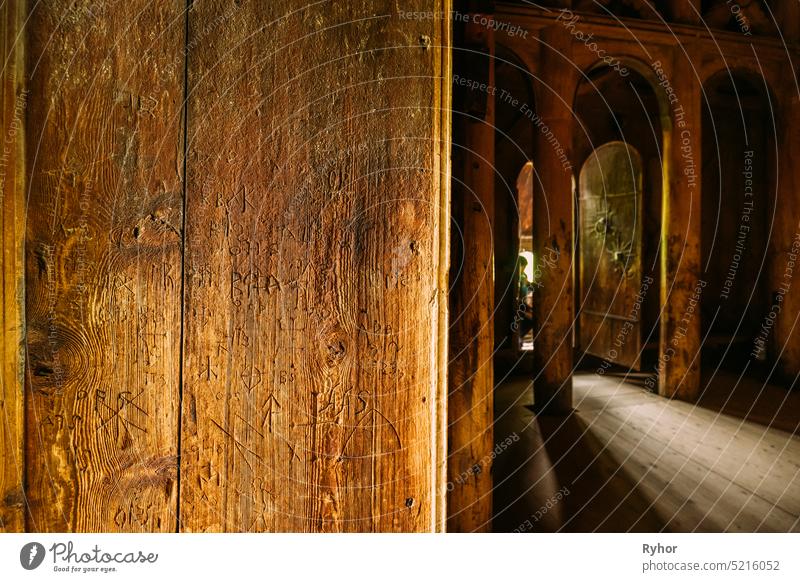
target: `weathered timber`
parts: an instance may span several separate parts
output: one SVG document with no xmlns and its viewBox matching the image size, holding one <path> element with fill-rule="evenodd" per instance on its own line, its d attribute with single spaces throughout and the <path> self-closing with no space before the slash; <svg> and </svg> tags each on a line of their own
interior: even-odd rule
<svg viewBox="0 0 800 582">
<path fill-rule="evenodd" d="M 448 266 L 443 247 L 447 132 L 441 107 L 450 84 L 442 79 L 448 53 L 446 20 L 403 19 L 394 3 L 365 1 L 305 6 L 284 0 L 265 3 L 195 2 L 189 19 L 189 79 L 185 280 L 185 344 L 181 479 L 181 531 L 429 531 L 441 527 L 441 394 L 444 360 L 443 271 Z M 403 10 L 447 11 L 449 3 L 416 1 L 404 3 Z"/>
<path fill-rule="evenodd" d="M 22 276 L 24 239 L 24 117 L 28 98 L 23 77 L 24 38 L 22 34 L 24 13 L 22 2 L 4 2 L 0 7 L 0 37 L 2 41 L 2 70 L 0 74 L 0 117 L 2 121 L 0 140 L 0 246 L 2 250 L 2 267 L 0 271 L 3 292 L 0 304 L 0 360 L 2 366 L 0 370 L 0 532 L 20 532 L 24 530 L 24 394 L 23 390 L 24 280 Z"/>
<path fill-rule="evenodd" d="M 87 4 L 70 0 L 33 4 L 26 25 L 28 35 L 27 74 L 31 97 L 27 111 L 26 158 L 29 183 L 25 267 L 27 334 L 26 391 L 26 464 L 29 531 L 174 531 L 176 527 L 180 326 L 182 190 L 182 112 L 184 52 L 184 4 L 176 0 L 154 3 L 144 0 Z"/>
</svg>

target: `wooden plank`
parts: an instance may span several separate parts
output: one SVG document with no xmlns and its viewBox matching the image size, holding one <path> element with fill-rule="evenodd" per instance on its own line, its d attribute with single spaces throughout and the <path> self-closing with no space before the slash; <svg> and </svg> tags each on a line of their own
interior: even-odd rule
<svg viewBox="0 0 800 582">
<path fill-rule="evenodd" d="M 800 511 L 800 499 L 793 484 L 800 479 L 800 464 L 796 461 L 800 448 L 800 438 L 784 432 L 736 419 L 681 402 L 662 399 L 617 380 L 595 376 L 580 376 L 574 383 L 579 416 L 586 421 L 590 432 L 600 437 L 608 454 L 618 463 L 622 470 L 638 479 L 637 486 L 648 495 L 653 507 L 664 519 L 668 529 L 679 531 L 787 531 L 793 528 Z M 617 394 L 625 394 L 623 403 Z"/>
<path fill-rule="evenodd" d="M 297 3 L 283 0 L 267 3 L 195 2 L 190 17 L 187 194 L 184 396 L 182 420 L 181 527 L 183 531 L 427 531 L 441 526 L 439 471 L 441 398 L 443 269 L 448 265 L 442 254 L 442 162 L 447 145 L 441 103 L 448 86 L 440 77 L 446 58 L 446 22 L 403 18 L 390 3 L 361 1 L 294 8 Z M 402 8 L 448 13 L 450 3 L 413 1 Z"/>
<path fill-rule="evenodd" d="M 23 126 L 28 96 L 24 84 L 23 63 L 24 43 L 21 34 L 24 13 L 22 2 L 3 2 L 0 6 L 0 37 L 2 41 L 2 68 L 0 84 L 0 100 L 2 127 L 0 146 L 0 247 L 2 251 L 2 266 L 0 273 L 2 288 L 0 346 L 2 366 L 0 370 L 0 532 L 22 532 L 25 526 L 24 497 L 24 401 L 23 380 L 24 296 L 22 272 L 24 267 L 24 149 Z"/>
<path fill-rule="evenodd" d="M 453 182 L 454 212 L 453 247 L 462 250 L 451 266 L 450 310 L 451 314 L 448 397 L 448 433 L 447 530 L 458 532 L 490 531 L 492 514 L 492 477 L 493 421 L 494 283 L 493 270 L 494 248 L 494 185 L 495 175 L 494 152 L 494 99 L 479 89 L 471 91 L 460 87 L 462 92 L 459 96 L 455 120 L 461 127 L 454 134 L 454 158 L 458 160 Z M 495 87 L 492 30 L 473 24 L 465 27 L 465 44 L 469 47 L 455 57 L 455 76 Z M 470 111 L 469 102 L 485 99 L 485 113 Z M 476 51 L 486 52 L 479 57 Z"/>
<path fill-rule="evenodd" d="M 29 53 L 27 73 L 32 96 L 27 117 L 27 165 L 30 184 L 26 247 L 27 389 L 26 401 L 28 526 L 30 531 L 174 531 L 176 526 L 180 328 L 182 189 L 182 111 L 185 19 L 183 2 L 115 1 L 87 3 L 62 0 L 35 4 L 27 22 Z"/>
<path fill-rule="evenodd" d="M 700 463 L 707 472 L 711 472 L 710 480 L 721 474 L 728 480 L 776 505 L 780 503 L 782 508 L 796 517 L 800 515 L 800 496 L 783 497 L 787 487 L 800 473 L 800 463 L 796 460 L 800 454 L 800 439 L 778 431 L 685 405 L 681 403 L 673 403 L 667 407 L 662 401 L 637 408 L 636 417 L 625 420 L 626 424 L 659 442 L 664 443 L 685 458 Z M 680 432 L 680 437 L 665 427 L 677 427 Z M 613 418 L 618 411 L 608 411 Z"/>
<path fill-rule="evenodd" d="M 599 438 L 608 439 L 609 445 L 604 451 L 618 463 L 624 463 L 625 471 L 637 479 L 636 486 L 640 494 L 644 494 L 651 504 L 650 508 L 662 518 L 664 531 L 690 531 L 712 532 L 735 531 L 745 532 L 764 531 L 791 531 L 797 518 L 779 507 L 762 499 L 752 492 L 712 474 L 698 463 L 687 460 L 671 451 L 661 449 L 640 433 L 631 436 L 628 430 L 615 426 L 613 432 L 602 424 L 592 423 L 592 430 Z M 628 499 L 622 498 L 622 507 Z M 659 459 L 655 463 L 649 459 Z"/>
<path fill-rule="evenodd" d="M 611 456 L 629 474 L 636 477 L 637 488 L 646 493 L 654 508 L 665 521 L 667 531 L 792 531 L 798 515 L 792 512 L 790 505 L 791 499 L 776 500 L 764 498 L 762 488 L 750 488 L 741 483 L 736 472 L 717 468 L 721 459 L 701 449 L 687 454 L 682 445 L 695 442 L 681 436 L 670 438 L 637 424 L 647 406 L 660 408 L 662 412 L 671 404 L 663 401 L 659 404 L 609 409 L 601 413 L 588 414 L 581 412 L 591 430 L 606 443 L 605 453 Z M 659 423 L 663 432 L 685 429 L 683 419 L 666 412 L 660 416 Z M 791 487 L 798 477 L 796 472 L 787 479 L 780 480 L 781 487 Z M 729 455 L 732 462 L 741 458 L 738 451 Z"/>
<path fill-rule="evenodd" d="M 542 416 L 537 417 L 537 424 L 542 433 L 542 448 L 523 452 L 525 457 L 542 455 L 545 450 L 553 465 L 544 473 L 557 481 L 556 489 L 565 488 L 569 493 L 560 507 L 565 517 L 558 527 L 558 531 L 576 532 L 591 531 L 657 531 L 663 522 L 650 505 L 648 499 L 637 485 L 635 476 L 623 470 L 619 462 L 604 451 L 604 444 L 583 420 L 580 414 L 572 414 L 566 417 Z M 527 477 L 528 483 L 535 483 L 535 477 Z"/>
<path fill-rule="evenodd" d="M 434 256 L 434 262 L 438 265 L 436 297 L 437 306 L 434 325 L 437 335 L 433 357 L 437 368 L 435 382 L 437 387 L 434 391 L 437 402 L 433 409 L 434 419 L 433 437 L 435 441 L 432 447 L 434 457 L 432 483 L 434 494 L 433 531 L 446 532 L 447 509 L 446 486 L 449 463 L 447 438 L 448 422 L 448 366 L 444 359 L 448 353 L 450 317 L 449 312 L 449 271 L 451 258 L 452 164 L 453 118 L 452 114 L 453 94 L 451 81 L 453 77 L 453 27 L 448 17 L 442 32 L 440 65 L 434 65 L 434 70 L 442 80 L 442 85 L 435 90 L 438 98 L 435 104 L 441 114 L 434 116 L 434 134 L 439 135 L 439 147 L 434 158 L 434 173 L 439 174 L 438 219 L 434 234 L 438 239 L 438 251 Z M 440 5 L 449 15 L 454 9 L 454 0 L 444 0 Z"/>
</svg>

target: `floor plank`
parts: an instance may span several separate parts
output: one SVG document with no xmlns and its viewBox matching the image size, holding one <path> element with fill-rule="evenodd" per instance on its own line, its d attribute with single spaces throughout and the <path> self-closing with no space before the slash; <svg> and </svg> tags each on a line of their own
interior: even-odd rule
<svg viewBox="0 0 800 582">
<path fill-rule="evenodd" d="M 533 531 L 800 531 L 800 438 L 791 430 L 796 424 L 795 393 L 768 384 L 761 392 L 791 404 L 770 407 L 746 381 L 736 385 L 736 377 L 720 375 L 708 397 L 713 406 L 702 406 L 661 398 L 616 377 L 585 373 L 574 375 L 574 410 L 570 415 L 536 417 L 529 409 L 532 397 L 529 381 L 514 380 L 497 387 L 495 432 L 500 436 L 514 430 L 522 432 L 521 444 L 495 462 L 495 531 L 514 531 L 559 490 L 569 492 L 547 516 L 522 529 Z M 723 380 L 729 381 L 729 398 L 720 399 Z M 748 415 L 749 403 L 759 406 L 759 415 Z M 519 467 L 536 468 L 535 473 Z M 721 409 L 738 413 L 722 414 Z"/>
</svg>

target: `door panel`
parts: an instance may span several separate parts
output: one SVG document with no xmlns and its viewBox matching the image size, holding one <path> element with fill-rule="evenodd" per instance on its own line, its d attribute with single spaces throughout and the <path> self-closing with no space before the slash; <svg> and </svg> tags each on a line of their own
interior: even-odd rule
<svg viewBox="0 0 800 582">
<path fill-rule="evenodd" d="M 585 352 L 637 370 L 640 366 L 641 338 L 641 302 L 637 299 L 641 288 L 642 236 L 642 167 L 640 155 L 633 147 L 623 142 L 610 142 L 596 149 L 582 167 L 579 179 L 580 189 L 579 214 L 580 324 L 580 346 Z"/>
</svg>

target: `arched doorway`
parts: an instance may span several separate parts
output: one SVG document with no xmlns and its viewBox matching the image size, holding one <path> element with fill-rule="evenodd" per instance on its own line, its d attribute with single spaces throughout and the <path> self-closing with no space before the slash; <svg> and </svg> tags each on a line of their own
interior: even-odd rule
<svg viewBox="0 0 800 582">
<path fill-rule="evenodd" d="M 578 294 L 581 307 L 579 314 L 579 347 L 583 352 L 635 370 L 640 368 L 642 345 L 642 327 L 641 306 L 638 300 L 642 287 L 642 246 L 642 190 L 643 168 L 640 154 L 633 146 L 621 141 L 613 141 L 597 147 L 582 166 L 579 177 L 580 191 L 578 210 L 577 230 L 580 247 L 578 258 L 579 285 Z"/>
<path fill-rule="evenodd" d="M 495 348 L 494 368 L 496 383 L 510 374 L 532 371 L 530 355 L 532 336 L 525 340 L 530 327 L 526 318 L 529 314 L 521 288 L 521 257 L 525 257 L 529 274 L 533 277 L 533 187 L 537 177 L 533 160 L 534 132 L 530 117 L 535 109 L 535 98 L 530 74 L 522 62 L 510 51 L 498 44 L 496 48 L 495 71 L 495 191 L 494 234 L 495 258 L 495 310 L 494 314 Z M 502 100 L 496 95 L 511 96 Z"/>
<path fill-rule="evenodd" d="M 532 161 L 528 161 L 522 167 L 516 181 L 516 190 L 519 215 L 517 234 L 519 242 L 518 253 L 518 276 L 517 305 L 512 329 L 515 333 L 517 338 L 517 348 L 523 352 L 533 350 L 534 325 L 533 304 L 536 287 L 539 283 L 540 265 L 534 254 L 533 239 L 533 190 L 534 168 Z"/>
<path fill-rule="evenodd" d="M 628 74 L 624 76 L 611 67 L 601 66 L 590 70 L 578 85 L 574 102 L 575 126 L 573 133 L 573 153 L 579 167 L 594 166 L 592 174 L 593 185 L 583 183 L 590 175 L 579 176 L 575 207 L 575 257 L 584 257 L 584 264 L 575 269 L 575 310 L 577 315 L 576 352 L 576 368 L 601 373 L 613 366 L 618 366 L 632 380 L 631 370 L 652 370 L 658 358 L 659 346 L 660 299 L 659 292 L 661 276 L 660 248 L 665 181 L 663 158 L 670 125 L 667 105 L 647 75 L 653 75 L 637 62 L 626 63 Z M 607 212 L 610 208 L 606 201 L 594 209 L 582 208 L 593 195 L 619 195 L 633 192 L 639 182 L 637 203 L 630 199 L 627 210 L 602 223 L 604 233 L 597 232 L 600 209 Z M 647 382 L 647 372 L 641 375 L 642 384 L 653 391 L 657 388 L 655 381 Z M 622 246 L 618 245 L 610 230 L 622 233 Z M 599 248 L 597 258 L 605 257 L 604 262 L 586 260 Z M 598 152 L 603 152 L 604 161 L 597 157 Z"/>
</svg>

